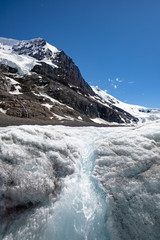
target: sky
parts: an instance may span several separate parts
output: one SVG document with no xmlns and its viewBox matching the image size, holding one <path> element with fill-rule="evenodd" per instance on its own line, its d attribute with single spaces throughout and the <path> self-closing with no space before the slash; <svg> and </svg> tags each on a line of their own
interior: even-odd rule
<svg viewBox="0 0 160 240">
<path fill-rule="evenodd" d="M 160 0 L 26 0 L 0 0 L 0 36 L 3 37 L 21 40 L 26 40 L 41 37 L 51 44 L 61 49 L 72 58 L 75 63 L 79 68 L 84 79 L 91 85 L 97 86 L 122 101 L 127 103 L 156 108 L 160 108 Z"/>
</svg>

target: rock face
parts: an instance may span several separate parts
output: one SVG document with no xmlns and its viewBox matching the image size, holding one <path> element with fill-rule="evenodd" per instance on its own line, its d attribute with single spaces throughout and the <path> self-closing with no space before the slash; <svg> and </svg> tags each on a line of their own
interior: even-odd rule
<svg viewBox="0 0 160 240">
<path fill-rule="evenodd" d="M 39 38 L 33 40 L 17 42 L 11 46 L 6 46 L 7 43 L 1 42 L 0 47 L 0 111 L 4 114 L 14 117 L 34 119 L 40 121 L 50 121 L 51 123 L 55 121 L 76 121 L 82 124 L 85 122 L 92 124 L 92 119 L 100 119 L 104 122 L 128 123 L 137 121 L 138 120 L 128 113 L 114 106 L 108 102 L 104 102 L 92 89 L 84 80 L 78 68 L 74 63 L 71 58 L 67 56 L 64 52 L 48 44 L 44 39 Z M 18 72 L 20 68 L 22 72 Z M 21 57 L 19 61 L 19 56 Z"/>
</svg>

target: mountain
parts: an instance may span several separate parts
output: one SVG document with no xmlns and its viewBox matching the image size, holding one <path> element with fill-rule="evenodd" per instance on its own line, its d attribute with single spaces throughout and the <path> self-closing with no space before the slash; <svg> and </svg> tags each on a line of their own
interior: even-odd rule
<svg viewBox="0 0 160 240">
<path fill-rule="evenodd" d="M 117 107 L 124 110 L 125 111 L 129 113 L 137 118 L 139 123 L 149 122 L 151 121 L 155 121 L 159 119 L 160 119 L 160 109 L 158 108 L 149 108 L 141 106 L 129 104 L 122 102 L 118 100 L 114 97 L 107 93 L 107 91 L 104 91 L 98 88 L 98 86 L 94 87 L 95 86 L 92 86 L 92 90 L 101 98 L 101 100 L 105 102 L 110 102 L 108 103 L 112 104 L 112 108 Z"/>
<path fill-rule="evenodd" d="M 84 125 L 112 124 L 125 125 L 140 122 L 156 120 L 160 118 L 160 110 L 131 105 L 122 102 L 97 87 L 92 87 L 87 84 L 81 75 L 79 70 L 68 56 L 62 51 L 52 46 L 40 38 L 27 41 L 20 41 L 0 38 L 0 126 L 9 124 L 28 124 L 23 126 L 19 126 L 0 128 L 0 236 L 0 240 L 20 240 L 87 239 L 92 240 L 97 239 L 104 240 L 108 239 L 121 240 L 155 240 L 160 239 L 160 139 L 160 120 L 130 127 L 99 128 L 95 127 L 42 126 L 38 124 L 58 123 Z M 32 122 L 38 125 L 28 125 Z"/>
<path fill-rule="evenodd" d="M 121 107 L 121 105 L 116 105 L 100 96 L 94 88 L 90 87 L 86 81 L 83 78 L 78 68 L 74 63 L 71 58 L 66 55 L 63 51 L 51 45 L 41 38 L 24 41 L 20 41 L 11 39 L 0 38 L 0 117 L 9 121 L 12 118 L 16 122 L 24 122 L 24 121 L 39 123 L 61 123 L 72 122 L 82 125 L 86 124 L 90 125 L 99 124 L 109 124 L 113 123 L 124 124 L 136 123 L 139 119 Z"/>
</svg>

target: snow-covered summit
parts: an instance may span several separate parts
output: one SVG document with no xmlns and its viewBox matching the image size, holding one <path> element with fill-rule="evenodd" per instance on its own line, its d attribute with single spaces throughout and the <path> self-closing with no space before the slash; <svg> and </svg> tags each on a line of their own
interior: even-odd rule
<svg viewBox="0 0 160 240">
<path fill-rule="evenodd" d="M 4 47 L 9 46 L 12 50 L 12 52 L 16 52 L 17 54 L 32 55 L 33 55 L 35 51 L 40 51 L 41 49 L 41 48 L 47 53 L 48 50 L 52 52 L 52 56 L 60 51 L 59 49 L 53 46 L 48 43 L 42 38 L 37 38 L 29 40 L 19 40 L 11 39 L 0 37 L 0 45 Z M 43 59 L 39 59 L 37 60 L 41 60 Z"/>
<path fill-rule="evenodd" d="M 54 67 L 58 67 L 54 64 L 53 60 L 55 59 L 56 55 L 56 54 L 60 52 L 57 48 L 51 45 L 41 38 L 38 38 L 30 40 L 25 40 L 21 41 L 17 40 L 4 38 L 0 38 L 0 63 L 7 65 L 18 70 L 19 74 L 27 74 L 32 70 L 35 65 L 39 65 L 42 62 L 46 62 L 44 63 L 51 65 L 54 69 Z"/>
<path fill-rule="evenodd" d="M 38 60 L 43 60 L 47 59 L 49 60 L 53 60 L 56 54 L 57 53 L 61 51 L 57 49 L 57 48 L 47 43 L 44 39 L 40 38 L 35 38 L 37 39 L 27 40 L 21 41 L 14 45 L 13 46 L 13 51 L 18 54 L 21 55 L 27 55 L 35 58 Z"/>
</svg>

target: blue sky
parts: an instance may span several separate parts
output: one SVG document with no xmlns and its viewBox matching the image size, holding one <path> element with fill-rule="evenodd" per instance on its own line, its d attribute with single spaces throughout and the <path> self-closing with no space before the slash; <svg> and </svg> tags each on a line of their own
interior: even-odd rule
<svg viewBox="0 0 160 240">
<path fill-rule="evenodd" d="M 74 61 L 79 68 L 85 80 L 92 85 L 97 85 L 103 90 L 107 89 L 110 94 L 122 101 L 133 104 L 141 105 L 149 107 L 160 107 L 160 0 L 26 0 L 0 0 L 0 20 L 1 24 L 0 31 L 0 36 L 22 40 L 23 39 L 30 39 L 38 37 L 42 37 L 51 44 L 65 51 Z"/>
</svg>

